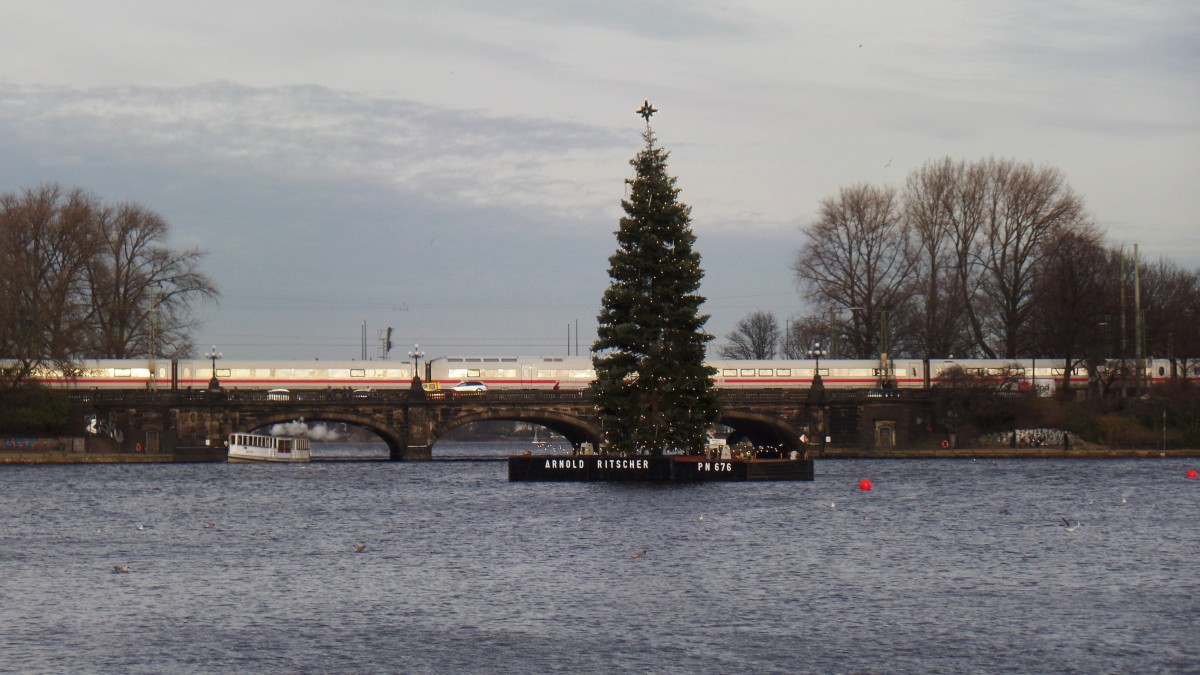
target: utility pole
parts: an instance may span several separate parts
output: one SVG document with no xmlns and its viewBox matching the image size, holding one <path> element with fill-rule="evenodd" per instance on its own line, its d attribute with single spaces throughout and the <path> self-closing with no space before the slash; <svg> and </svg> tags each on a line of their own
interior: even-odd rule
<svg viewBox="0 0 1200 675">
<path fill-rule="evenodd" d="M 1140 262 L 1138 250 L 1138 244 L 1134 243 L 1134 281 L 1135 343 L 1135 354 L 1137 373 L 1137 388 L 1139 395 L 1141 392 L 1145 366 L 1144 339 L 1144 319 L 1141 308 L 1140 287 Z"/>
<path fill-rule="evenodd" d="M 148 384 L 149 390 L 152 395 L 157 391 L 156 372 L 156 354 L 158 346 L 159 318 L 159 285 L 157 282 L 150 285 L 149 349 L 149 379 Z"/>
</svg>

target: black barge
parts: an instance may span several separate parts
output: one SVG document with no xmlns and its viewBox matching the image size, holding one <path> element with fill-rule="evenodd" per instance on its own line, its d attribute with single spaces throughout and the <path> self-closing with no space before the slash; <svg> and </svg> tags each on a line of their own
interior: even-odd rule
<svg viewBox="0 0 1200 675">
<path fill-rule="evenodd" d="M 767 481 L 812 481 L 814 477 L 813 459 L 713 459 L 702 456 L 683 455 L 667 456 L 538 455 L 515 455 L 508 458 L 509 481 L 593 482 L 597 481 L 620 482 L 656 482 L 677 483 Z"/>
</svg>

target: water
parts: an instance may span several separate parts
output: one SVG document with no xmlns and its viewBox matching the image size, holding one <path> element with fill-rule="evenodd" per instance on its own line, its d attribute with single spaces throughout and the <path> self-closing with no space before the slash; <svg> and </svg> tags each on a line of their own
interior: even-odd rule
<svg viewBox="0 0 1200 675">
<path fill-rule="evenodd" d="M 1034 672 L 1196 672 L 1200 600 L 1196 555 L 1200 550 L 1200 482 L 1184 478 L 1196 460 L 819 461 L 814 483 L 714 484 L 687 486 L 509 483 L 501 462 L 331 462 L 269 466 L 213 464 L 0 467 L 0 672 L 178 673 L 469 672 L 891 673 Z M 474 446 L 439 448 L 437 454 L 479 454 Z M 856 489 L 863 476 L 875 483 L 870 493 Z"/>
</svg>

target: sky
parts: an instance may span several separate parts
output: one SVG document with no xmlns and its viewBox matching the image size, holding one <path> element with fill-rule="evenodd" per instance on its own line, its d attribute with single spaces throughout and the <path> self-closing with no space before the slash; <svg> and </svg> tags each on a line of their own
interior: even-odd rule
<svg viewBox="0 0 1200 675">
<path fill-rule="evenodd" d="M 170 246 L 206 250 L 201 268 L 221 290 L 219 302 L 196 305 L 196 345 L 234 359 L 362 359 L 381 359 L 381 331 L 393 328 L 393 360 L 417 350 L 435 355 L 586 355 L 593 339 L 631 161 L 641 147 L 644 122 L 635 112 L 647 98 L 659 111 L 651 122 L 693 221 L 705 276 L 701 291 L 715 348 L 751 311 L 771 311 L 781 324 L 808 311 L 791 268 L 822 200 L 858 182 L 902 188 L 909 173 L 944 156 L 971 161 L 995 157 L 1058 168 L 1112 244 L 1138 245 L 1142 259 L 1168 258 L 1190 270 L 1200 267 L 1200 9 L 1194 0 L 825 1 L 585 0 L 538 1 L 272 0 L 177 3 L 154 0 L 0 0 L 0 193 L 54 183 L 91 192 L 106 203 L 134 202 L 160 213 L 171 226 Z"/>
</svg>

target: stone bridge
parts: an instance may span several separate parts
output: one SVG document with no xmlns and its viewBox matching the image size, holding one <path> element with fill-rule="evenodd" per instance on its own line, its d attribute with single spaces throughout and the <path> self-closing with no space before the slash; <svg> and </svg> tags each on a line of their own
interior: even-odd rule
<svg viewBox="0 0 1200 675">
<path fill-rule="evenodd" d="M 354 425 L 374 432 L 389 448 L 392 460 L 429 460 L 435 442 L 457 426 L 484 421 L 519 421 L 539 425 L 563 435 L 575 448 L 586 442 L 598 447 L 603 435 L 590 390 L 492 390 L 485 393 L 427 392 L 415 386 L 407 390 L 352 391 L 346 390 L 295 390 L 282 395 L 260 390 L 178 391 L 76 391 L 72 393 L 71 430 L 87 438 L 89 444 L 104 452 L 167 453 L 198 459 L 224 459 L 226 437 L 231 433 L 253 431 L 296 420 Z M 873 400 L 863 392 L 837 393 L 803 389 L 722 390 L 723 416 L 719 423 L 732 428 L 731 443 L 744 438 L 761 448 L 798 449 L 804 432 L 823 448 L 825 438 L 844 447 L 869 448 L 879 444 L 879 428 L 891 431 L 884 441 L 894 446 L 913 421 L 912 406 L 897 400 Z"/>
</svg>

